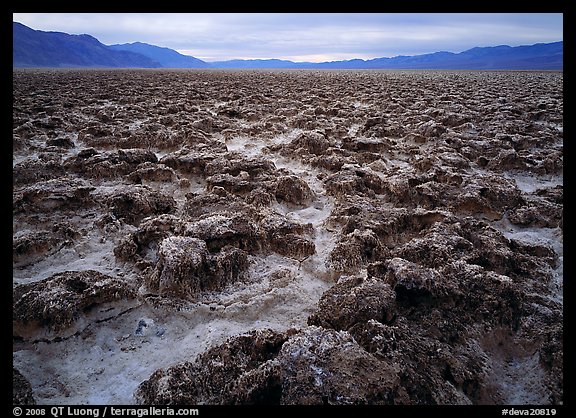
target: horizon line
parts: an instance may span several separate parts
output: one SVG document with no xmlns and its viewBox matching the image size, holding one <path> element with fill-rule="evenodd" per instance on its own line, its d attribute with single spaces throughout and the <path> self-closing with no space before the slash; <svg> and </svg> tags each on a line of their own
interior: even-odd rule
<svg viewBox="0 0 576 418">
<path fill-rule="evenodd" d="M 35 29 L 20 22 L 13 20 L 13 23 L 17 23 L 36 31 L 48 33 L 61 33 L 74 36 L 81 36 L 86 35 L 92 37 L 105 46 L 139 44 L 147 45 L 170 50 L 187 57 L 198 59 L 207 64 L 218 63 L 222 63 L 230 61 L 279 61 L 297 64 L 317 64 L 341 62 L 359 61 L 366 62 L 378 59 L 391 59 L 401 57 L 413 57 L 438 53 L 448 53 L 456 55 L 476 48 L 487 48 L 508 47 L 512 48 L 539 45 L 542 44 L 551 44 L 563 42 L 563 39 L 550 42 L 538 42 L 530 44 L 511 45 L 509 44 L 487 45 L 479 46 L 477 45 L 467 49 L 457 51 L 441 50 L 433 50 L 433 51 L 410 55 L 404 54 L 389 56 L 382 55 L 369 58 L 363 58 L 357 57 L 336 59 L 320 61 L 309 61 L 311 60 L 298 61 L 287 58 L 241 58 L 211 59 L 201 58 L 197 55 L 181 52 L 180 51 L 188 52 L 188 50 L 179 50 L 168 47 L 146 42 L 138 41 L 110 44 L 106 44 L 102 42 L 94 36 L 88 33 L 75 34 L 59 31 L 50 31 Z"/>
</svg>

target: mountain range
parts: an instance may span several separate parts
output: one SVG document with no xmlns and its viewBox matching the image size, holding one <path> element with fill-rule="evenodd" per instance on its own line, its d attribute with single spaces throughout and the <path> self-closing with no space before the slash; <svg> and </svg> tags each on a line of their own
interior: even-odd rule
<svg viewBox="0 0 576 418">
<path fill-rule="evenodd" d="M 471 70 L 563 70 L 563 41 L 513 47 L 505 45 L 489 47 L 477 47 L 458 53 L 443 51 L 419 55 L 376 58 L 367 60 L 357 59 L 316 63 L 271 59 L 206 62 L 194 57 L 181 54 L 171 49 L 139 42 L 123 44 L 105 45 L 90 35 L 72 35 L 60 32 L 51 32 L 35 30 L 17 22 L 13 22 L 13 68 L 22 67 L 38 67 L 75 68 L 79 67 L 126 68 L 274 68 L 289 69 L 434 69 Z"/>
<path fill-rule="evenodd" d="M 158 62 L 142 54 L 126 51 L 112 49 L 101 43 L 95 38 L 89 35 L 71 35 L 59 32 L 49 32 L 37 31 L 19 23 L 13 21 L 13 67 L 128 67 L 155 68 L 162 65 Z"/>
<path fill-rule="evenodd" d="M 127 51 L 140 54 L 158 62 L 162 67 L 169 68 L 207 68 L 211 65 L 197 58 L 181 54 L 171 49 L 164 47 L 160 47 L 139 42 L 135 42 L 133 43 L 111 45 L 108 47 L 116 51 Z"/>
</svg>

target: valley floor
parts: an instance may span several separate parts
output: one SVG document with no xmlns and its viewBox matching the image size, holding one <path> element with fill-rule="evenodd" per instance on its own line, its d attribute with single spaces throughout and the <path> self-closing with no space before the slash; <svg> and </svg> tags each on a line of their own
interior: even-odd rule
<svg viewBox="0 0 576 418">
<path fill-rule="evenodd" d="M 14 70 L 13 75 L 13 347 L 15 400 L 45 404 L 562 404 L 563 396 L 563 78 L 562 72 L 115 70 Z"/>
</svg>

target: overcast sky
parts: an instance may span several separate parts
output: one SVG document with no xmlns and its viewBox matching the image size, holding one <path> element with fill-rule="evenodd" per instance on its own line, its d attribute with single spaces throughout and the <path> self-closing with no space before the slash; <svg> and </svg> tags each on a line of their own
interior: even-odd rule
<svg viewBox="0 0 576 418">
<path fill-rule="evenodd" d="M 90 34 L 105 44 L 143 42 L 174 49 L 183 54 L 191 55 L 206 61 L 241 59 L 272 58 L 316 62 L 360 58 L 365 59 L 420 54 L 438 51 L 460 52 L 476 46 L 492 46 L 505 44 L 512 46 L 563 40 L 563 15 L 559 13 L 386 13 L 202 13 L 195 14 L 138 13 L 13 13 L 13 20 L 37 30 L 66 32 L 72 34 Z"/>
</svg>

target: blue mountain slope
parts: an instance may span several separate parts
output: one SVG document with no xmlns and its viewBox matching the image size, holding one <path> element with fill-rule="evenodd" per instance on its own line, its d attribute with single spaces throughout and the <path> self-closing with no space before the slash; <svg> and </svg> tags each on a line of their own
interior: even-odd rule
<svg viewBox="0 0 576 418">
<path fill-rule="evenodd" d="M 159 63 L 143 55 L 127 51 L 117 51 L 109 48 L 90 35 L 71 35 L 59 32 L 47 32 L 34 30 L 17 22 L 13 22 L 13 67 L 128 67 L 151 68 L 160 67 Z"/>
<path fill-rule="evenodd" d="M 65 33 L 37 31 L 13 21 L 13 67 L 123 67 L 162 68 L 241 68 L 316 69 L 441 69 L 464 70 L 563 70 L 563 41 L 513 47 L 505 45 L 490 47 L 477 47 L 458 53 L 443 51 L 412 56 L 402 56 L 377 58 L 368 60 L 357 59 L 319 63 L 301 62 L 274 59 L 234 60 L 207 63 L 194 57 L 180 54 L 173 50 L 139 42 L 106 46 L 90 35 L 70 35 Z"/>
<path fill-rule="evenodd" d="M 232 69 L 253 68 L 271 69 L 275 68 L 279 69 L 288 68 L 297 68 L 299 63 L 296 63 L 288 60 L 270 59 L 255 59 L 247 60 L 238 59 L 234 60 L 223 61 L 213 62 L 209 63 L 216 68 L 228 68 Z"/>
<path fill-rule="evenodd" d="M 476 47 L 460 53 L 455 53 L 443 51 L 427 54 L 411 56 L 399 56 L 388 58 L 377 58 L 369 60 L 355 59 L 351 60 L 316 63 L 304 62 L 295 62 L 280 60 L 235 60 L 210 63 L 215 67 L 220 68 L 283 68 L 336 69 L 430 69 L 479 70 L 513 70 L 563 70 L 563 41 L 553 43 L 544 43 L 525 46 L 512 47 L 508 46 L 482 47 Z"/>
<path fill-rule="evenodd" d="M 171 49 L 139 42 L 133 43 L 109 45 L 109 48 L 118 51 L 129 51 L 143 55 L 159 63 L 162 67 L 169 68 L 208 68 L 211 66 L 203 61 L 192 56 L 183 55 Z"/>
</svg>

